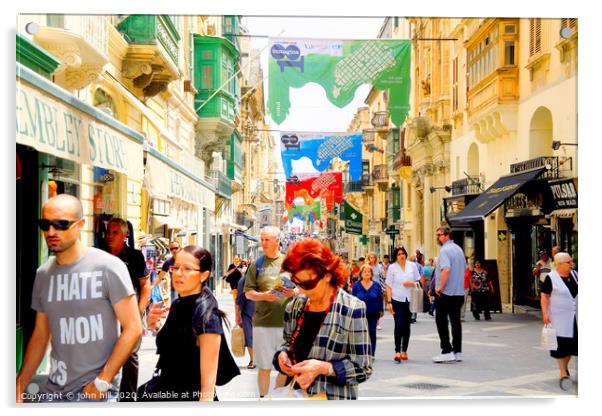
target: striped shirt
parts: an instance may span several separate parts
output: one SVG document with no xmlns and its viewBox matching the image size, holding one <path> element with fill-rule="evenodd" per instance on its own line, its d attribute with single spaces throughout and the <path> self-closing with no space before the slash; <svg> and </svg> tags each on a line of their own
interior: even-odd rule
<svg viewBox="0 0 602 416">
<path fill-rule="evenodd" d="M 334 303 L 315 339 L 312 346 L 307 359 L 314 359 L 329 362 L 333 365 L 335 376 L 329 377 L 322 375 L 318 376 L 306 391 L 310 394 L 325 392 L 329 400 L 346 399 L 358 399 L 358 384 L 368 379 L 372 372 L 372 364 L 371 347 L 366 316 L 365 304 L 357 298 L 350 295 L 343 290 L 338 290 Z M 276 354 L 273 362 L 277 363 L 277 357 L 283 350 L 289 354 L 290 341 L 307 300 L 307 296 L 296 296 L 286 307 L 284 317 L 283 344 Z"/>
</svg>

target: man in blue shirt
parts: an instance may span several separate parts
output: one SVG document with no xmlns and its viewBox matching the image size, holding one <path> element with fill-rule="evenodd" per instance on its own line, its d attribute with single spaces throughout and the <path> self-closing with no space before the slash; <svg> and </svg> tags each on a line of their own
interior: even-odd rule
<svg viewBox="0 0 602 416">
<path fill-rule="evenodd" d="M 436 324 L 442 351 L 440 355 L 433 357 L 433 362 L 440 363 L 462 361 L 461 352 L 462 331 L 460 314 L 464 301 L 464 274 L 466 267 L 466 260 L 463 250 L 450 239 L 451 229 L 446 226 L 437 228 L 436 235 L 438 244 L 442 246 L 438 260 L 436 272 L 435 294 L 437 303 L 436 310 Z M 451 324 L 452 336 L 452 341 L 450 345 L 448 317 Z"/>
</svg>

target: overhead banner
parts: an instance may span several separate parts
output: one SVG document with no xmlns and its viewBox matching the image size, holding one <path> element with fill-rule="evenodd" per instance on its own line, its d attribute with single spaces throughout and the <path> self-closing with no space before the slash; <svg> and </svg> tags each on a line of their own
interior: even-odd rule
<svg viewBox="0 0 602 416">
<path fill-rule="evenodd" d="M 381 90 L 388 90 L 388 109 L 394 123 L 399 126 L 404 122 L 409 110 L 411 40 L 350 40 L 291 38 L 269 38 L 270 53 L 268 59 L 269 89 L 268 106 L 271 117 L 277 124 L 283 123 L 289 113 L 290 105 L 289 88 L 300 88 L 311 81 L 323 87 L 330 102 L 341 109 L 353 100 L 356 89 L 363 84 L 371 84 Z"/>
<path fill-rule="evenodd" d="M 281 153 L 285 174 L 287 178 L 292 176 L 292 161 L 305 157 L 309 158 L 316 170 L 321 172 L 328 168 L 333 158 L 337 157 L 343 160 L 350 162 L 349 173 L 353 180 L 360 180 L 362 172 L 362 134 L 357 132 L 351 133 L 316 133 L 294 132 L 281 132 L 280 140 L 281 142 Z"/>
<path fill-rule="evenodd" d="M 288 210 L 288 217 L 289 223 L 292 223 L 294 216 L 302 220 L 308 220 L 312 223 L 317 220 L 321 219 L 321 205 L 320 201 L 316 201 L 311 205 L 296 205 Z"/>
<path fill-rule="evenodd" d="M 302 197 L 307 205 L 312 205 L 316 197 L 323 196 L 327 199 L 332 199 L 332 204 L 341 202 L 343 197 L 342 172 L 327 172 L 317 175 L 301 175 L 288 178 L 286 182 L 285 205 L 288 209 L 291 207 L 294 199 L 298 197 Z M 332 193 L 332 197 L 328 196 Z"/>
<path fill-rule="evenodd" d="M 345 225 L 345 229 L 346 233 L 350 234 L 361 235 L 363 228 L 363 215 L 359 211 L 354 208 L 345 200 L 344 201 Z"/>
</svg>

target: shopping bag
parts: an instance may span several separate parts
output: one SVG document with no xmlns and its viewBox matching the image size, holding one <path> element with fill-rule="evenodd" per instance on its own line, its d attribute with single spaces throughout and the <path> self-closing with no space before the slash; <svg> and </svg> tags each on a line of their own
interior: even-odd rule
<svg viewBox="0 0 602 416">
<path fill-rule="evenodd" d="M 549 324 L 547 324 L 543 327 L 540 339 L 540 343 L 542 347 L 548 350 L 556 350 L 558 347 L 557 341 L 556 330 Z"/>
<path fill-rule="evenodd" d="M 415 283 L 414 287 L 411 288 L 410 295 L 410 312 L 415 313 L 424 311 L 423 306 L 423 291 L 419 283 Z"/>
<path fill-rule="evenodd" d="M 308 394 L 306 390 L 298 389 L 293 389 L 297 379 L 295 376 L 290 383 L 282 387 L 274 387 L 270 392 L 268 396 L 271 400 L 328 400 L 325 392 L 320 393 L 312 395 Z"/>
<path fill-rule="evenodd" d="M 244 336 L 244 332 L 242 328 L 238 325 L 231 329 L 231 349 L 234 356 L 239 357 L 243 357 L 245 354 Z"/>
</svg>

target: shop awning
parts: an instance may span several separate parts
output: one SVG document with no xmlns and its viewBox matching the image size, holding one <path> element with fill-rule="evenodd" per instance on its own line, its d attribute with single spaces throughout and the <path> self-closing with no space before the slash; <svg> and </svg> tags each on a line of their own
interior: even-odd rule
<svg viewBox="0 0 602 416">
<path fill-rule="evenodd" d="M 449 220 L 453 223 L 451 224 L 466 222 L 470 222 L 482 220 L 496 209 L 509 198 L 513 196 L 524 185 L 538 176 L 547 169 L 543 167 L 528 171 L 502 177 L 497 180 L 494 184 L 472 201 L 459 213 Z"/>
<path fill-rule="evenodd" d="M 178 221 L 174 218 L 170 216 L 164 216 L 154 215 L 152 218 L 152 229 L 154 230 L 165 225 L 166 225 L 171 229 L 179 230 L 184 229 L 184 226 Z"/>
<path fill-rule="evenodd" d="M 79 163 L 113 170 L 125 174 L 132 180 L 143 180 L 143 144 L 144 138 L 141 134 L 87 103 L 80 100 L 70 93 L 17 62 L 16 97 L 16 142 L 32 147 L 41 152 Z"/>
</svg>

